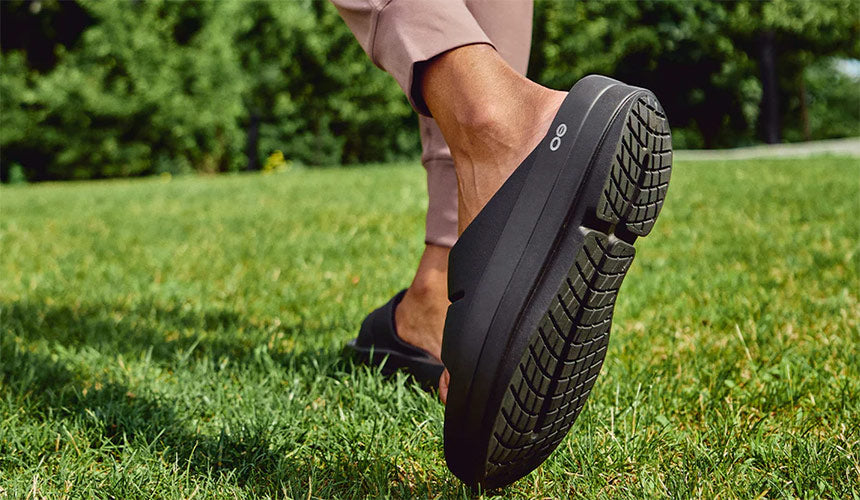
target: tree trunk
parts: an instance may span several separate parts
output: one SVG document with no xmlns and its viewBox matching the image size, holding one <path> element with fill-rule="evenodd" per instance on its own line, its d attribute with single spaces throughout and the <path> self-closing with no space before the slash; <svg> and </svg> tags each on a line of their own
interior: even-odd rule
<svg viewBox="0 0 860 500">
<path fill-rule="evenodd" d="M 251 111 L 247 131 L 246 155 L 248 162 L 246 166 L 246 170 L 251 171 L 260 169 L 260 164 L 258 156 L 258 145 L 259 137 L 260 115 L 255 111 Z"/>
<path fill-rule="evenodd" d="M 810 125 L 808 109 L 807 95 L 804 76 L 805 71 L 801 68 L 799 82 L 799 98 L 803 136 L 805 141 L 809 141 L 812 139 Z"/>
<path fill-rule="evenodd" d="M 761 113 L 761 119 L 763 138 L 766 143 L 773 144 L 781 142 L 778 86 L 776 68 L 776 60 L 775 37 L 773 32 L 769 31 L 762 34 L 760 41 L 759 64 L 761 72 L 762 92 Z"/>
</svg>

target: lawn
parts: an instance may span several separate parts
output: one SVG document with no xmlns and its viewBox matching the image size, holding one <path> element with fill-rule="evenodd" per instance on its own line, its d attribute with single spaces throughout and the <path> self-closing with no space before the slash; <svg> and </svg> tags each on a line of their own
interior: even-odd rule
<svg viewBox="0 0 860 500">
<path fill-rule="evenodd" d="M 424 174 L 419 166 L 412 164 L 312 170 L 297 169 L 279 174 L 147 179 L 0 187 L 0 319 L 0 498 L 242 498 L 471 497 L 471 493 L 447 471 L 442 452 L 443 405 L 402 376 L 389 381 L 342 358 L 342 345 L 355 334 L 364 315 L 407 284 L 423 245 Z M 571 434 L 541 468 L 501 493 L 506 497 L 859 498 L 860 482 L 860 162 L 826 156 L 820 159 L 677 163 L 664 212 L 651 235 L 639 242 L 636 260 L 622 287 L 604 370 Z"/>
</svg>

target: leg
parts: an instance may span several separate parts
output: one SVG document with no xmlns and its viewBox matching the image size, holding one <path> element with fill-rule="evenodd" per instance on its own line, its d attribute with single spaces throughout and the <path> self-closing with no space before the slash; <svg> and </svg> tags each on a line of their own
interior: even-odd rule
<svg viewBox="0 0 860 500">
<path fill-rule="evenodd" d="M 427 217 L 426 247 L 413 282 L 396 311 L 398 334 L 407 342 L 422 348 L 438 357 L 440 353 L 445 312 L 449 303 L 447 299 L 447 270 L 448 250 L 473 216 L 465 213 L 458 217 L 458 192 L 458 177 L 450 149 L 435 119 L 419 115 L 422 146 L 422 163 L 427 171 L 429 203 Z M 500 11 L 497 0 L 469 0 L 465 4 L 482 30 L 495 46 L 502 59 L 521 75 L 526 73 L 531 42 L 532 1 L 507 2 Z M 445 388 L 441 387 L 440 394 L 444 402 Z M 418 63 L 419 73 L 426 65 Z M 407 88 L 417 88 L 414 83 Z"/>
<path fill-rule="evenodd" d="M 510 67 L 495 50 L 486 45 L 471 45 L 452 50 L 430 61 L 424 69 L 421 85 L 423 97 L 449 144 L 457 173 L 459 190 L 459 219 L 461 233 L 513 171 L 544 136 L 566 93 L 548 89 L 530 81 Z"/>
<path fill-rule="evenodd" d="M 531 472 L 553 452 L 576 420 L 600 370 L 605 355 L 616 297 L 635 253 L 633 242 L 650 232 L 663 204 L 671 171 L 671 137 L 665 114 L 652 93 L 605 77 L 592 76 L 582 79 L 568 94 L 547 89 L 521 76 L 488 44 L 477 43 L 454 46 L 430 58 L 411 62 L 409 85 L 404 87 L 414 104 L 434 116 L 450 149 L 457 177 L 460 239 L 449 255 L 448 286 L 453 302 L 446 312 L 442 357 L 448 370 L 439 378 L 440 396 L 447 401 L 444 432 L 445 457 L 450 470 L 469 485 L 493 488 L 508 484 Z"/>
<path fill-rule="evenodd" d="M 459 232 L 463 231 L 513 171 L 542 138 L 566 94 L 539 86 L 516 71 L 489 45 L 477 44 L 454 49 L 429 62 L 423 69 L 421 83 L 422 95 L 449 146 L 458 183 Z M 429 246 L 421 261 L 416 278 L 397 310 L 398 333 L 406 341 L 439 357 L 447 298 L 447 252 L 439 247 L 431 251 Z M 444 402 L 446 379 L 443 375 L 440 394 Z M 424 270 L 446 270 L 426 277 Z M 428 229 L 431 220 L 428 212 Z"/>
<path fill-rule="evenodd" d="M 458 235 L 457 192 L 457 178 L 450 152 L 435 121 L 431 117 L 419 116 L 422 147 L 422 163 L 426 169 L 428 192 L 428 206 L 426 220 L 425 249 L 414 278 L 401 302 L 395 310 L 395 321 L 398 335 L 409 344 L 422 348 L 439 359 L 440 355 L 445 313 L 449 304 L 447 297 L 447 279 L 448 251 L 455 243 Z"/>
<path fill-rule="evenodd" d="M 396 0 L 380 8 L 373 3 L 363 0 L 332 0 L 362 46 L 375 63 L 389 71 L 399 83 L 419 113 L 428 113 L 415 79 L 422 68 L 421 63 L 449 49 L 472 44 L 493 44 L 502 56 L 517 72 L 524 74 L 527 68 L 531 37 L 532 0 L 512 0 L 500 4 L 495 0 L 439 0 L 434 3 L 410 0 Z M 447 273 L 448 251 L 465 225 L 462 217 L 458 217 L 458 183 L 451 152 L 436 122 L 428 116 L 419 116 L 423 152 L 421 160 L 427 171 L 429 202 L 427 220 L 426 246 L 412 283 L 395 311 L 395 321 L 399 337 L 439 358 L 447 299 Z"/>
</svg>

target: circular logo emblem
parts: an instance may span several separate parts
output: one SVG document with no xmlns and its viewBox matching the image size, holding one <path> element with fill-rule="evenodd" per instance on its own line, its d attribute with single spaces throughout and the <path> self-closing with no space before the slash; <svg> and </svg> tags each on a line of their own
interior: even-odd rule
<svg viewBox="0 0 860 500">
<path fill-rule="evenodd" d="M 561 137 L 565 135 L 567 128 L 566 124 L 562 123 L 557 126 L 555 133 L 555 137 L 553 137 L 550 143 L 550 147 L 551 151 L 555 151 L 559 149 L 561 145 Z"/>
</svg>

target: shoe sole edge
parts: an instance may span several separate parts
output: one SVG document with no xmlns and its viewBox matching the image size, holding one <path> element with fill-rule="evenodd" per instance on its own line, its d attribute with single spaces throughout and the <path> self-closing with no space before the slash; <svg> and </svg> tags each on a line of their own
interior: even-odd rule
<svg viewBox="0 0 860 500">
<path fill-rule="evenodd" d="M 504 486 L 527 474 L 541 464 L 561 442 L 576 420 L 594 384 L 605 357 L 617 294 L 635 255 L 633 244 L 636 238 L 650 233 L 663 205 L 668 187 L 672 163 L 671 134 L 665 114 L 653 94 L 644 90 L 635 97 L 626 114 L 623 131 L 617 142 L 611 165 L 592 217 L 579 228 L 584 241 L 551 304 L 536 327 L 507 387 L 493 426 L 487 451 L 484 476 L 480 483 L 485 488 Z"/>
</svg>

